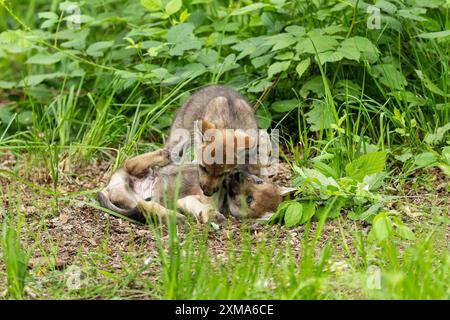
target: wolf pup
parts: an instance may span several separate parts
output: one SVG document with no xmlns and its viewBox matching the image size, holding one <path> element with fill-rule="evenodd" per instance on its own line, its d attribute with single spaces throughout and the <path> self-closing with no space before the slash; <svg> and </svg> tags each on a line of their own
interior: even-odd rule
<svg viewBox="0 0 450 320">
<path fill-rule="evenodd" d="M 279 187 L 245 171 L 235 170 L 227 176 L 224 181 L 224 190 L 222 191 L 226 200 L 224 201 L 227 205 L 223 214 L 230 214 L 235 217 L 240 218 L 246 217 L 256 219 L 266 220 L 271 217 L 276 210 L 278 206 L 282 201 L 282 196 L 293 190 L 285 190 Z"/>
<path fill-rule="evenodd" d="M 139 171 L 137 176 L 128 172 L 126 168 L 121 168 L 112 175 L 106 187 L 98 193 L 98 198 L 101 206 L 141 222 L 145 222 L 147 215 L 166 224 L 169 214 L 175 216 L 178 223 L 185 223 L 186 217 L 178 212 L 173 212 L 166 208 L 165 204 L 172 203 L 177 200 L 177 206 L 181 212 L 194 216 L 200 223 L 206 223 L 213 217 L 219 222 L 224 219 L 222 213 L 240 217 L 261 218 L 274 212 L 281 201 L 280 191 L 278 187 L 246 172 L 235 172 L 225 179 L 223 191 L 215 197 L 205 197 L 203 192 L 199 186 L 198 170 L 196 165 L 186 165 L 182 166 L 171 164 L 161 168 L 157 166 L 146 168 L 144 173 Z M 178 200 L 173 196 L 178 189 Z"/>
<path fill-rule="evenodd" d="M 197 153 L 203 155 L 212 150 L 209 155 L 215 158 L 201 156 L 198 160 L 198 182 L 205 196 L 210 196 L 218 191 L 224 177 L 229 171 L 237 166 L 237 160 L 242 154 L 257 146 L 257 125 L 254 110 L 237 91 L 220 85 L 213 85 L 202 89 L 193 94 L 182 106 L 175 117 L 165 148 L 160 154 L 166 157 L 165 164 L 170 163 L 170 158 L 182 156 L 191 146 L 196 128 L 201 132 L 201 143 Z M 126 161 L 124 166 L 130 174 L 136 175 L 145 172 L 144 168 L 151 165 L 151 161 L 154 157 L 154 153 L 148 153 Z M 213 146 L 220 146 L 221 148 L 216 150 Z M 188 133 L 188 136 L 179 133 L 181 132 Z"/>
</svg>

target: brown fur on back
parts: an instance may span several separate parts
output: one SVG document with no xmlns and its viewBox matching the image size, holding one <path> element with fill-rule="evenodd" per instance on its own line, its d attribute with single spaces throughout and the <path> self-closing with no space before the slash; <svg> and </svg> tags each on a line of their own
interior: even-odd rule
<svg viewBox="0 0 450 320">
<path fill-rule="evenodd" d="M 254 111 L 250 105 L 246 102 L 245 98 L 236 91 L 227 87 L 219 85 L 211 85 L 196 92 L 184 103 L 178 112 L 173 122 L 166 147 L 170 151 L 178 142 L 172 133 L 177 129 L 187 129 L 191 135 L 191 141 L 193 141 L 194 127 L 196 121 L 204 119 L 216 124 L 219 129 L 257 129 L 257 124 Z M 220 105 L 208 105 L 213 99 L 218 97 L 224 97 L 227 101 L 227 108 Z"/>
<path fill-rule="evenodd" d="M 199 120 L 200 121 L 221 132 L 225 129 L 239 130 L 252 130 L 256 135 L 257 129 L 257 124 L 255 114 L 253 109 L 237 91 L 227 87 L 218 85 L 213 85 L 202 89 L 193 94 L 183 105 L 178 112 L 173 122 L 165 148 L 171 155 L 175 154 L 180 155 L 194 143 L 195 127 Z M 233 162 L 223 166 L 225 159 L 220 163 L 216 161 L 207 164 L 202 156 L 199 164 L 199 184 L 205 195 L 210 196 L 219 190 L 219 186 L 223 178 L 223 174 L 231 168 L 237 166 L 235 159 L 238 150 L 232 150 L 233 154 Z M 246 141 L 247 145 L 246 150 L 250 147 L 250 137 L 241 133 L 233 133 L 231 137 L 228 133 L 228 136 L 234 140 L 226 138 L 221 144 L 224 148 L 239 137 Z M 184 138 L 179 136 L 179 129 L 186 129 L 189 133 L 190 141 L 183 141 Z M 215 146 L 212 142 L 203 140 L 201 148 L 202 155 L 204 150 L 208 146 Z M 203 135 L 208 133 L 202 125 L 199 129 L 201 130 Z M 253 140 L 256 142 L 256 136 Z"/>
</svg>

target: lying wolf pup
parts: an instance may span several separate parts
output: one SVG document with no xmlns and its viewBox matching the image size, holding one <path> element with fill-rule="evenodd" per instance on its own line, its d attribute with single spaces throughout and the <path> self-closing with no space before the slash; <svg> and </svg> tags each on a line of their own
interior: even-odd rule
<svg viewBox="0 0 450 320">
<path fill-rule="evenodd" d="M 206 197 L 199 185 L 198 167 L 194 164 L 181 166 L 173 164 L 165 165 L 164 150 L 154 151 L 151 168 L 142 166 L 144 172 L 134 172 L 130 174 L 125 167 L 118 170 L 112 175 L 108 184 L 98 195 L 99 202 L 104 207 L 138 221 L 145 222 L 147 217 L 167 223 L 168 214 L 174 214 L 178 223 L 184 223 L 187 217 L 177 212 L 173 212 L 167 208 L 167 204 L 172 204 L 176 199 L 179 210 L 185 214 L 192 215 L 201 223 L 207 223 L 212 217 L 219 221 L 223 220 L 223 214 L 230 214 L 236 217 L 264 218 L 273 213 L 277 208 L 282 199 L 278 187 L 246 172 L 238 171 L 230 173 L 223 181 L 223 190 L 214 197 Z"/>
</svg>

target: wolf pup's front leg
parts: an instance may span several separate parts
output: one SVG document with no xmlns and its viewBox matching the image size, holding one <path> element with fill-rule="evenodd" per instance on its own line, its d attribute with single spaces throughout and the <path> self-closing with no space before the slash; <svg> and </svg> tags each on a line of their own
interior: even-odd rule
<svg viewBox="0 0 450 320">
<path fill-rule="evenodd" d="M 170 154 L 166 149 L 162 149 L 143 154 L 132 158 L 125 161 L 124 166 L 124 170 L 129 174 L 136 177 L 142 177 L 148 173 L 150 168 L 157 166 L 164 166 L 170 163 Z"/>
<path fill-rule="evenodd" d="M 175 217 L 177 224 L 187 225 L 186 217 L 181 214 L 166 208 L 163 206 L 153 201 L 138 200 L 137 205 L 137 209 L 147 218 L 152 218 L 157 221 L 160 221 L 166 225 L 167 225 L 170 214 Z"/>
<path fill-rule="evenodd" d="M 180 210 L 185 213 L 194 216 L 199 223 L 205 224 L 212 219 L 219 223 L 224 222 L 225 218 L 220 212 L 216 211 L 212 205 L 203 203 L 200 200 L 201 197 L 197 195 L 191 195 L 180 199 L 176 202 Z"/>
</svg>

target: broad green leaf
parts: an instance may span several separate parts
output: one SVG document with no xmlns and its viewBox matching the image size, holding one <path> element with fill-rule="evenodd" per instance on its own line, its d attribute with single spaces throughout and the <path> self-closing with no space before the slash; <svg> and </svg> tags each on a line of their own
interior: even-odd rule
<svg viewBox="0 0 450 320">
<path fill-rule="evenodd" d="M 319 157 L 315 157 L 317 158 L 312 159 L 314 168 L 319 171 L 323 174 L 328 177 L 331 177 L 335 179 L 338 179 L 339 177 L 338 173 L 333 168 L 326 164 L 322 162 L 321 162 Z"/>
<path fill-rule="evenodd" d="M 151 11 L 157 11 L 162 9 L 162 4 L 161 0 L 141 0 L 140 2 L 142 6 Z"/>
<path fill-rule="evenodd" d="M 71 15 L 70 15 L 63 18 L 63 20 L 73 24 L 76 25 L 82 23 L 88 23 L 96 20 L 92 17 L 87 15 L 80 15 L 76 13 Z"/>
<path fill-rule="evenodd" d="M 323 52 L 330 51 L 334 51 L 339 44 L 335 36 L 321 35 L 313 35 L 308 38 L 303 39 L 297 44 L 296 49 L 299 53 L 305 53 L 314 54 Z"/>
<path fill-rule="evenodd" d="M 287 207 L 286 212 L 284 218 L 285 225 L 290 228 L 299 225 L 302 220 L 303 216 L 303 206 L 301 203 L 297 202 L 293 202 Z"/>
<path fill-rule="evenodd" d="M 285 51 L 280 53 L 275 56 L 275 60 L 292 60 L 294 57 L 294 52 L 290 51 Z"/>
<path fill-rule="evenodd" d="M 255 114 L 258 125 L 259 128 L 263 129 L 267 129 L 269 128 L 272 121 L 272 116 L 268 109 L 266 107 L 260 106 L 256 112 L 256 114 Z"/>
<path fill-rule="evenodd" d="M 298 168 L 297 171 L 303 178 L 306 182 L 314 183 L 317 187 L 321 187 L 324 188 L 330 186 L 337 188 L 339 188 L 338 184 L 334 178 L 325 176 L 322 172 L 319 171 L 314 169 L 304 168 Z"/>
<path fill-rule="evenodd" d="M 183 23 L 171 27 L 166 36 L 168 42 L 174 45 L 169 51 L 169 54 L 173 56 L 181 56 L 185 51 L 190 50 L 199 50 L 201 47 L 201 43 L 195 36 L 193 32 L 195 28 L 194 24 L 190 23 Z"/>
<path fill-rule="evenodd" d="M 182 0 L 172 0 L 168 2 L 165 8 L 166 13 L 169 15 L 171 15 L 177 12 L 181 9 L 182 5 Z"/>
<path fill-rule="evenodd" d="M 38 15 L 39 18 L 41 19 L 54 20 L 58 20 L 58 15 L 53 12 L 39 12 Z"/>
<path fill-rule="evenodd" d="M 282 62 L 276 62 L 269 66 L 268 73 L 268 78 L 270 79 L 275 75 L 288 69 L 290 65 L 291 62 L 289 61 L 284 61 Z"/>
<path fill-rule="evenodd" d="M 440 142 L 444 139 L 444 134 L 445 136 L 446 132 L 450 130 L 450 123 L 447 123 L 447 124 L 443 126 L 438 128 L 436 131 L 436 133 L 427 133 L 425 137 L 425 142 L 429 144 L 436 144 Z"/>
<path fill-rule="evenodd" d="M 302 26 L 294 25 L 290 25 L 292 26 L 287 26 L 285 29 L 285 31 L 294 35 L 298 39 L 305 35 L 306 31 L 306 28 Z"/>
<path fill-rule="evenodd" d="M 237 57 L 237 60 L 239 60 L 247 56 L 248 56 L 256 50 L 258 48 L 255 46 L 248 46 L 250 47 L 246 47 L 243 51 L 241 51 Z"/>
<path fill-rule="evenodd" d="M 397 90 L 401 90 L 408 85 L 408 83 L 405 77 L 401 72 L 396 69 L 394 65 L 390 64 L 380 64 L 373 67 L 374 76 L 378 78 L 380 82 L 392 89 Z"/>
<path fill-rule="evenodd" d="M 355 47 L 341 47 L 336 51 L 338 52 L 345 58 L 351 60 L 359 61 L 359 60 L 361 56 L 360 51 Z"/>
<path fill-rule="evenodd" d="M 27 86 L 28 87 L 32 87 L 37 85 L 48 79 L 52 79 L 60 77 L 65 75 L 62 73 L 59 72 L 55 73 L 43 74 L 31 75 L 26 77 L 18 83 L 18 86 L 21 87 Z"/>
<path fill-rule="evenodd" d="M 272 224 L 281 222 L 284 218 L 286 210 L 290 205 L 293 202 L 289 200 L 290 201 L 285 201 L 280 204 L 277 209 L 276 213 L 271 216 L 267 222 L 267 224 Z"/>
<path fill-rule="evenodd" d="M 285 113 L 290 111 L 296 108 L 300 105 L 300 101 L 296 99 L 292 99 L 290 100 L 282 100 L 274 102 L 271 106 L 270 109 L 275 112 L 280 113 Z"/>
<path fill-rule="evenodd" d="M 408 240 L 414 240 L 415 238 L 415 236 L 411 229 L 407 226 L 403 224 L 397 226 L 397 234 L 402 238 Z"/>
<path fill-rule="evenodd" d="M 14 115 L 13 114 L 8 108 L 4 107 L 0 107 L 0 124 L 9 124 Z"/>
<path fill-rule="evenodd" d="M 20 112 L 18 116 L 18 121 L 21 125 L 26 126 L 31 125 L 33 122 L 33 112 L 29 111 L 22 111 L 24 112 Z"/>
<path fill-rule="evenodd" d="M 380 173 L 375 173 L 370 175 L 366 175 L 363 180 L 364 183 L 368 185 L 370 191 L 373 191 L 378 189 L 383 185 L 384 181 L 384 180 L 387 176 L 387 173 L 385 172 L 378 172 Z"/>
<path fill-rule="evenodd" d="M 377 0 L 375 4 L 376 7 L 390 14 L 394 14 L 397 10 L 397 7 L 393 4 L 385 0 Z"/>
<path fill-rule="evenodd" d="M 450 146 L 447 146 L 442 148 L 442 155 L 446 161 L 448 161 L 450 164 Z"/>
<path fill-rule="evenodd" d="M 53 55 L 39 53 L 29 58 L 26 62 L 28 64 L 35 64 L 48 65 L 56 63 L 60 61 L 62 57 L 62 55 L 58 53 L 52 54 Z"/>
<path fill-rule="evenodd" d="M 322 77 L 318 75 L 313 77 L 306 82 L 302 87 L 300 91 L 301 97 L 306 98 L 311 90 L 314 93 L 319 97 L 324 97 L 325 93 L 325 88 L 324 84 L 323 79 Z"/>
<path fill-rule="evenodd" d="M 415 156 L 414 161 L 415 164 L 419 167 L 428 167 L 433 166 L 437 164 L 437 158 L 433 153 L 429 152 L 425 152 Z"/>
<path fill-rule="evenodd" d="M 244 15 L 253 12 L 266 6 L 266 4 L 257 2 L 259 3 L 254 3 L 250 5 L 231 11 L 233 12 L 229 15 L 231 16 L 233 16 Z"/>
<path fill-rule="evenodd" d="M 70 13 L 71 11 L 72 13 L 75 8 L 79 8 L 79 4 L 75 2 L 69 1 L 64 1 L 59 4 L 59 9 L 62 11 L 68 12 Z"/>
<path fill-rule="evenodd" d="M 43 22 L 40 27 L 41 29 L 45 29 L 50 28 L 56 24 L 57 22 L 57 20 L 47 20 Z"/>
<path fill-rule="evenodd" d="M 101 41 L 94 43 L 89 46 L 86 51 L 87 54 L 93 57 L 99 57 L 103 56 L 104 52 L 105 51 L 110 48 L 111 48 L 114 43 L 114 41 Z"/>
<path fill-rule="evenodd" d="M 279 33 L 281 34 L 274 35 L 266 38 L 265 43 L 268 45 L 273 46 L 271 51 L 275 51 L 280 50 L 290 47 L 291 47 L 299 40 L 292 35 L 288 33 Z"/>
<path fill-rule="evenodd" d="M 274 59 L 279 60 L 292 60 L 294 57 L 294 53 L 291 51 L 286 51 L 281 53 L 280 53 L 275 56 Z"/>
<path fill-rule="evenodd" d="M 296 70 L 296 71 L 298 75 L 300 79 L 304 73 L 308 68 L 310 64 L 310 59 L 309 57 L 303 60 L 297 65 Z"/>
<path fill-rule="evenodd" d="M 446 163 L 442 163 L 437 166 L 442 170 L 442 172 L 445 174 L 449 176 L 450 176 L 450 165 L 444 164 Z"/>
<path fill-rule="evenodd" d="M 328 62 L 336 62 L 341 60 L 344 58 L 343 54 L 338 51 L 327 51 L 318 54 L 318 59 L 322 65 Z"/>
<path fill-rule="evenodd" d="M 388 239 L 392 234 L 392 223 L 385 213 L 380 213 L 374 218 L 372 227 L 372 231 L 373 231 L 378 242 L 380 243 Z"/>
<path fill-rule="evenodd" d="M 273 57 L 274 55 L 274 53 L 270 53 L 266 55 L 265 55 L 252 59 L 251 64 L 257 69 L 269 63 Z"/>
<path fill-rule="evenodd" d="M 236 63 L 236 58 L 235 54 L 230 54 L 224 58 L 223 62 L 219 63 L 217 66 L 217 71 L 219 75 L 220 75 L 230 70 L 237 68 L 240 65 Z"/>
<path fill-rule="evenodd" d="M 347 59 L 359 61 L 361 54 L 371 63 L 373 63 L 378 59 L 379 55 L 379 51 L 377 47 L 368 39 L 364 37 L 359 36 L 355 36 L 344 40 L 340 45 L 338 51 Z"/>
<path fill-rule="evenodd" d="M 306 223 L 315 215 L 316 211 L 315 201 L 309 200 L 311 201 L 304 202 L 302 203 L 303 207 L 302 218 L 299 223 L 301 225 L 305 224 Z"/>
<path fill-rule="evenodd" d="M 279 33 L 286 24 L 286 20 L 284 15 L 277 13 L 268 11 L 261 13 L 261 23 L 267 28 L 269 33 Z"/>
<path fill-rule="evenodd" d="M 248 90 L 248 92 L 258 93 L 263 91 L 272 85 L 272 82 L 266 79 L 262 79 L 262 80 L 255 82 L 255 84 L 251 87 Z"/>
<path fill-rule="evenodd" d="M 401 162 L 405 162 L 411 158 L 412 158 L 412 154 L 410 150 L 408 148 L 407 150 L 402 153 L 402 154 L 395 156 L 395 159 Z"/>
<path fill-rule="evenodd" d="M 334 122 L 334 119 L 331 108 L 323 101 L 314 100 L 312 108 L 306 115 L 307 121 L 310 125 L 310 131 L 317 131 L 331 128 L 331 126 Z"/>
<path fill-rule="evenodd" d="M 354 160 L 346 166 L 345 170 L 348 177 L 352 178 L 358 181 L 363 181 L 364 177 L 372 175 L 376 173 L 382 172 L 385 168 L 386 156 L 386 152 L 381 151 L 379 152 L 374 152 L 366 154 Z"/>
<path fill-rule="evenodd" d="M 9 89 L 13 88 L 16 84 L 15 82 L 8 81 L 4 81 L 0 80 L 0 88 L 3 89 Z"/>
</svg>

